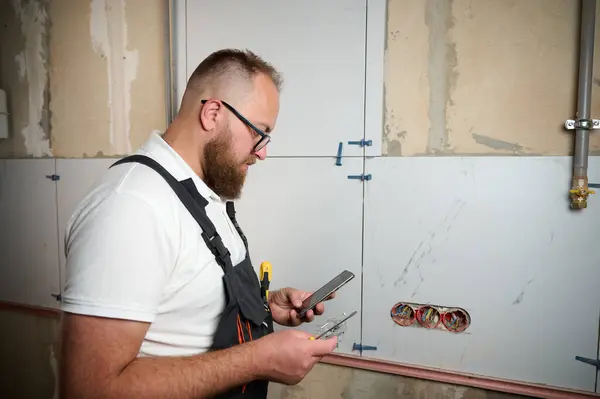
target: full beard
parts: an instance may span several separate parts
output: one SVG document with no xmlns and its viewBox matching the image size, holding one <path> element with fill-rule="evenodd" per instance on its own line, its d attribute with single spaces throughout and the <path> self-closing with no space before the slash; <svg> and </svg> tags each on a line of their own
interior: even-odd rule
<svg viewBox="0 0 600 399">
<path fill-rule="evenodd" d="M 241 166 L 245 163 L 252 164 L 256 162 L 256 157 L 251 156 L 242 163 L 237 162 L 231 151 L 231 134 L 222 134 L 205 145 L 204 150 L 204 166 L 203 170 L 204 174 L 204 181 L 216 194 L 225 199 L 232 200 L 238 199 L 241 195 L 242 189 L 247 175 L 241 170 Z"/>
</svg>

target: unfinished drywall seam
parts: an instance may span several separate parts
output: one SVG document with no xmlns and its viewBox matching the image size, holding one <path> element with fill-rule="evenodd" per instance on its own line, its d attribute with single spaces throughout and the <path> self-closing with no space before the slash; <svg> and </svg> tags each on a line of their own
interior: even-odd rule
<svg viewBox="0 0 600 399">
<path fill-rule="evenodd" d="M 50 145 L 49 134 L 43 130 L 45 125 L 48 130 L 47 112 L 48 106 L 48 46 L 47 39 L 49 23 L 46 10 L 40 1 L 29 1 L 13 0 L 12 4 L 21 25 L 21 30 L 25 39 L 24 50 L 15 57 L 19 77 L 22 81 L 27 80 L 29 103 L 27 119 L 27 124 L 21 131 L 24 141 L 27 154 L 33 157 L 41 157 L 52 156 Z"/>
<path fill-rule="evenodd" d="M 450 149 L 449 136 L 447 125 L 447 106 L 451 104 L 450 95 L 456 80 L 455 70 L 457 62 L 456 49 L 450 38 L 450 31 L 453 26 L 452 6 L 453 0 L 447 1 L 427 0 L 425 11 L 425 22 L 429 29 L 429 63 L 430 105 L 429 109 L 430 125 L 427 148 L 427 153 L 441 153 L 446 152 Z"/>
<path fill-rule="evenodd" d="M 115 153 L 126 154 L 131 152 L 130 130 L 131 92 L 132 83 L 136 78 L 139 58 L 137 50 L 127 51 L 127 24 L 125 16 L 125 0 L 91 0 L 91 9 L 90 27 L 93 46 L 94 50 L 106 60 L 108 77 L 108 104 L 110 116 L 109 127 L 109 135 L 110 143 Z"/>
</svg>

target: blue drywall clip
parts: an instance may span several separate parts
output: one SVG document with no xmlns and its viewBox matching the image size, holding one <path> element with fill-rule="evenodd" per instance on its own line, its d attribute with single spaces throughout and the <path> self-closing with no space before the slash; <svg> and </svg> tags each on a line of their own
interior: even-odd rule
<svg viewBox="0 0 600 399">
<path fill-rule="evenodd" d="M 362 174 L 360 175 L 350 175 L 349 174 L 348 179 L 355 179 L 363 181 L 368 181 L 372 179 L 372 175 L 371 174 L 367 174 L 367 175 Z"/>
<path fill-rule="evenodd" d="M 600 368 L 600 360 L 598 359 L 592 359 L 579 356 L 575 356 L 576 361 L 577 360 L 596 367 L 596 368 Z"/>
<path fill-rule="evenodd" d="M 351 145 L 358 145 L 361 147 L 367 146 L 371 146 L 372 144 L 372 140 L 368 140 L 362 139 L 359 141 L 348 141 L 348 144 Z"/>
<path fill-rule="evenodd" d="M 353 346 L 352 350 L 364 351 L 369 350 L 377 350 L 377 347 L 375 346 L 371 346 L 354 343 Z"/>
<path fill-rule="evenodd" d="M 337 166 L 341 166 L 342 164 L 342 151 L 343 143 L 341 142 L 339 142 L 337 155 L 336 158 L 336 164 Z"/>
</svg>

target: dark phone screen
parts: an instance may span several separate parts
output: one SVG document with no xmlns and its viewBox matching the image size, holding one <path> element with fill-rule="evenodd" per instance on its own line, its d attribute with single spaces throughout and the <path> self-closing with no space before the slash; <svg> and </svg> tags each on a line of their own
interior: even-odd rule
<svg viewBox="0 0 600 399">
<path fill-rule="evenodd" d="M 304 300 L 300 312 L 301 317 L 306 311 L 314 308 L 318 303 L 322 301 L 328 296 L 349 281 L 354 278 L 354 274 L 346 270 L 337 276 L 322 287 L 316 291 L 309 297 Z"/>
</svg>

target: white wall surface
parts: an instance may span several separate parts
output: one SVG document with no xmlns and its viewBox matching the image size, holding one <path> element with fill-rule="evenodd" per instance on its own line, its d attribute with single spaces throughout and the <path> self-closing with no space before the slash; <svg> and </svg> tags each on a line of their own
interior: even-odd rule
<svg viewBox="0 0 600 399">
<path fill-rule="evenodd" d="M 575 360 L 575 356 L 594 358 L 597 352 L 600 294 L 597 288 L 600 275 L 595 249 L 600 232 L 600 197 L 592 195 L 587 209 L 578 212 L 569 210 L 566 196 L 571 160 L 567 157 L 367 158 L 365 168 L 373 180 L 362 182 L 347 177 L 362 171 L 362 159 L 344 159 L 342 166 L 335 166 L 335 159 L 308 159 L 302 158 L 268 159 L 252 168 L 242 199 L 238 203 L 238 221 L 248 237 L 256 269 L 265 259 L 273 264 L 273 289 L 287 285 L 313 290 L 345 268 L 358 275 L 327 306 L 327 318 L 356 310 L 338 352 L 361 355 L 352 349 L 353 342 L 376 346 L 378 350 L 362 352 L 363 356 L 512 380 L 594 391 L 595 368 Z M 58 306 L 50 294 L 58 292 L 59 273 L 58 258 L 63 256 L 62 234 L 71 211 L 93 182 L 114 160 L 55 160 L 60 179 L 54 182 L 44 177 L 52 173 L 54 160 L 7 160 L 0 162 L 0 218 L 5 236 L 0 254 L 0 299 L 45 307 Z M 395 325 L 390 316 L 391 307 L 401 301 L 460 307 L 470 312 L 472 325 L 461 334 Z M 590 157 L 590 181 L 600 181 L 600 158 Z M 318 326 L 318 322 L 302 327 L 311 330 Z"/>
</svg>

